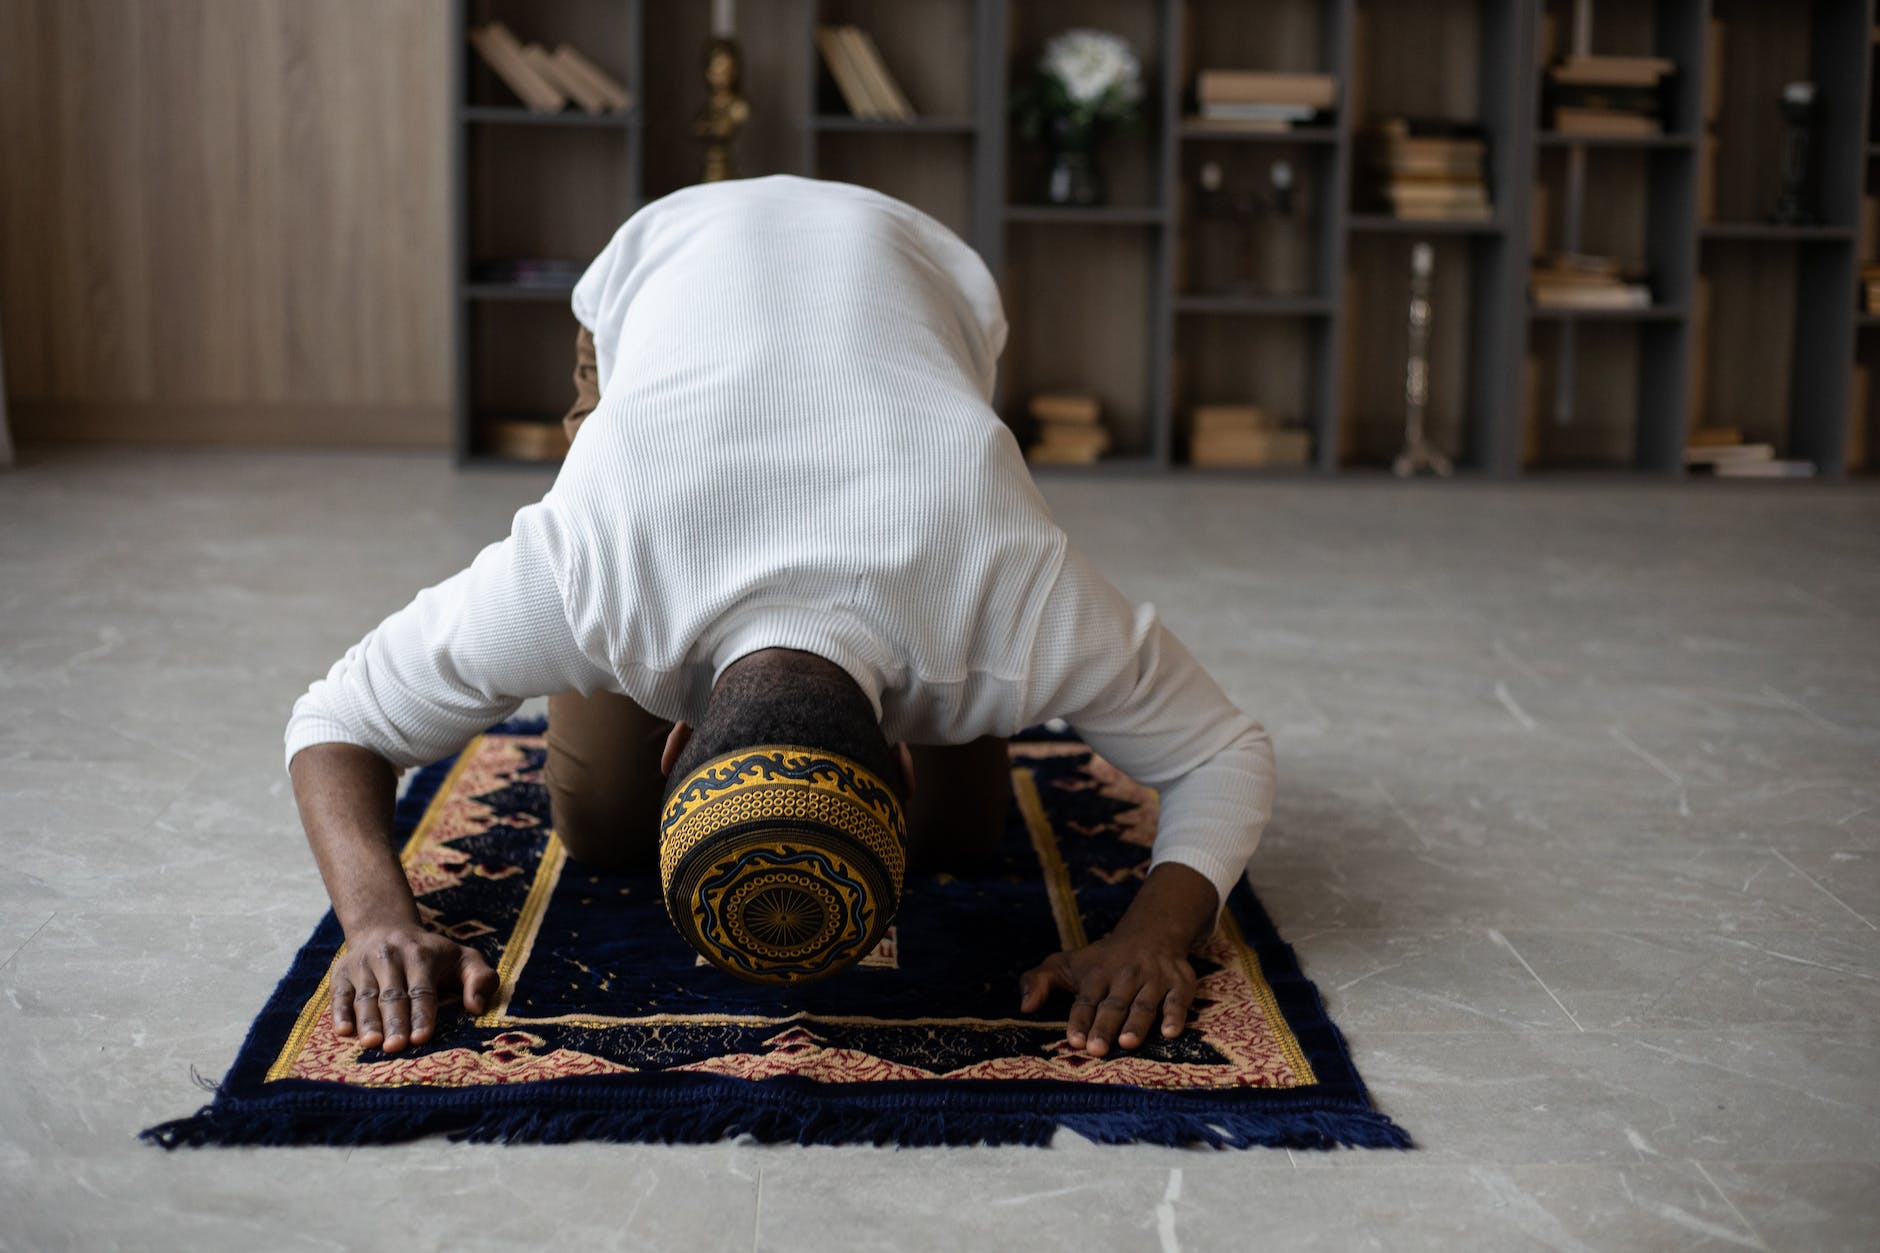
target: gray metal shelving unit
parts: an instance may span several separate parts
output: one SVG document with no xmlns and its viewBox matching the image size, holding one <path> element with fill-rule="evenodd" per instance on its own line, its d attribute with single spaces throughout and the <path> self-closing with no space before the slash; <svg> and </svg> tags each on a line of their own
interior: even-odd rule
<svg viewBox="0 0 1880 1253">
<path fill-rule="evenodd" d="M 455 379 L 452 413 L 453 455 L 459 464 L 536 465 L 491 455 L 479 448 L 478 417 L 488 411 L 478 380 L 474 352 L 479 320 L 510 306 L 554 303 L 566 307 L 571 285 L 486 282 L 473 278 L 480 260 L 479 236 L 492 227 L 486 216 L 503 210 L 477 194 L 478 161 L 500 162 L 502 155 L 484 141 L 494 132 L 510 130 L 526 134 L 569 133 L 588 136 L 593 143 L 615 145 L 624 175 L 617 204 L 606 206 L 606 216 L 617 224 L 641 204 L 643 99 L 642 61 L 643 0 L 620 0 L 602 7 L 556 0 L 526 5 L 495 0 L 452 0 L 448 28 L 451 101 L 450 169 L 453 193 L 452 291 Z M 616 77 L 631 95 L 634 107 L 623 113 L 591 115 L 573 110 L 541 115 L 519 107 L 475 56 L 466 37 L 471 26 L 494 19 L 509 22 L 523 40 L 570 41 Z M 611 30 L 595 31 L 597 17 Z M 565 373 L 569 354 L 558 361 Z M 605 234 L 592 244 L 597 252 Z"/>
<path fill-rule="evenodd" d="M 1816 460 L 1826 478 L 1844 474 L 1851 364 L 1880 321 L 1856 310 L 1857 224 L 1861 194 L 1880 155 L 1868 132 L 1874 0 L 1644 0 L 1596 0 L 1592 51 L 1657 52 L 1678 64 L 1669 134 L 1642 138 L 1565 136 L 1543 129 L 1540 37 L 1550 23 L 1564 48 L 1575 0 L 957 0 L 905 5 L 873 0 L 794 0 L 802 17 L 798 172 L 876 182 L 919 203 L 926 190 L 1007 284 L 1015 328 L 997 403 L 1015 421 L 1023 392 L 1075 367 L 1076 343 L 1035 333 L 1048 265 L 1087 259 L 1119 283 L 1108 338 L 1092 337 L 1090 353 L 1135 352 L 1127 367 L 1099 359 L 1090 368 L 1127 381 L 1118 451 L 1097 473 L 1188 469 L 1181 463 L 1184 363 L 1272 335 L 1297 348 L 1302 382 L 1297 415 L 1314 433 L 1313 474 L 1374 462 L 1376 451 L 1352 453 L 1347 357 L 1355 352 L 1400 375 L 1402 360 L 1370 344 L 1345 294 L 1361 267 L 1394 258 L 1421 237 L 1436 242 L 1467 295 L 1438 310 L 1439 334 L 1463 337 L 1467 356 L 1449 385 L 1462 469 L 1499 478 L 1552 464 L 1529 465 L 1536 413 L 1524 388 L 1525 364 L 1536 350 L 1622 339 L 1629 384 L 1631 468 L 1654 476 L 1680 476 L 1695 370 L 1706 361 L 1696 309 L 1700 281 L 1740 249 L 1779 249 L 1793 254 L 1793 316 L 1771 333 L 1786 341 L 1789 377 L 1782 453 Z M 1411 10 L 1467 23 L 1474 39 L 1473 117 L 1490 135 L 1491 221 L 1409 223 L 1368 210 L 1352 194 L 1360 118 L 1342 106 L 1327 123 L 1281 134 L 1225 134 L 1189 122 L 1183 100 L 1198 58 L 1215 65 L 1222 30 L 1236 49 L 1283 19 L 1308 32 L 1317 62 L 1259 68 L 1317 69 L 1340 78 L 1342 105 L 1362 70 L 1354 36 L 1360 18 L 1401 22 Z M 1740 26 L 1747 46 L 1771 23 L 1808 22 L 1807 66 L 1824 99 L 1819 158 L 1822 225 L 1786 228 L 1751 218 L 1700 222 L 1703 75 L 1713 16 Z M 1129 192 L 1101 209 L 1031 204 L 1007 119 L 1010 84 L 1045 32 L 1079 23 L 1134 31 L 1148 79 L 1144 133 L 1122 140 Z M 1296 296 L 1223 296 L 1181 290 L 1184 161 L 1199 151 L 1256 154 L 1279 145 L 1310 165 L 1318 189 L 1314 283 Z M 1536 187 L 1576 164 L 1599 196 L 1602 178 L 1634 179 L 1655 303 L 1645 310 L 1532 309 L 1526 292 L 1529 256 L 1541 246 L 1579 246 L 1578 223 L 1556 222 L 1549 242 L 1529 238 Z M 456 454 L 476 457 L 471 323 L 483 309 L 568 294 L 470 282 L 477 219 L 471 167 L 479 134 L 500 127 L 617 132 L 631 175 L 622 219 L 640 200 L 640 117 L 529 116 L 476 87 L 461 33 L 493 0 L 454 0 L 454 177 L 458 203 L 455 290 L 459 352 Z M 955 74 L 919 119 L 898 123 L 860 121 L 831 106 L 814 37 L 819 22 L 870 24 L 903 79 L 913 57 L 945 57 L 945 65 L 912 66 L 917 75 Z M 616 65 L 641 101 L 642 0 L 618 0 Z M 536 11 L 521 5 L 513 24 L 537 22 Z"/>
</svg>

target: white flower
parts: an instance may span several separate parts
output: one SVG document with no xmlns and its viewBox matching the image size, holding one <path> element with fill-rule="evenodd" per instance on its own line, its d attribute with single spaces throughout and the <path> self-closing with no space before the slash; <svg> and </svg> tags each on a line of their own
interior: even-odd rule
<svg viewBox="0 0 1880 1253">
<path fill-rule="evenodd" d="M 1100 30 L 1081 28 L 1063 32 L 1048 41 L 1040 61 L 1041 70 L 1059 81 L 1074 103 L 1092 106 L 1113 92 L 1116 106 L 1132 105 L 1141 95 L 1140 63 L 1129 43 L 1118 35 Z"/>
</svg>

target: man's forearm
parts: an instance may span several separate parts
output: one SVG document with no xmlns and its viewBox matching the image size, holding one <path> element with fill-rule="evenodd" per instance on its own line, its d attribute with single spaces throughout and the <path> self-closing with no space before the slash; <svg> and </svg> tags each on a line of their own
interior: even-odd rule
<svg viewBox="0 0 1880 1253">
<path fill-rule="evenodd" d="M 373 926 L 418 924 L 417 910 L 403 870 L 390 844 L 397 776 L 391 765 L 371 751 L 351 744 L 327 743 L 308 747 L 295 755 L 289 768 L 301 819 L 339 921 L 349 937 Z"/>
<path fill-rule="evenodd" d="M 1180 862 L 1166 862 L 1156 867 L 1147 877 L 1116 929 L 1117 934 L 1164 940 L 1186 952 L 1204 940 L 1212 931 L 1218 914 L 1219 894 L 1207 877 Z"/>
</svg>

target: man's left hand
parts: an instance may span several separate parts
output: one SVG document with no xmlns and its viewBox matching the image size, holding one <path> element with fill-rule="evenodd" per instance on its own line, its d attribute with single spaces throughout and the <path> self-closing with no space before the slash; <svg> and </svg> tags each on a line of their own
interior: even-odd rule
<svg viewBox="0 0 1880 1253">
<path fill-rule="evenodd" d="M 1195 992 L 1196 976 L 1187 956 L 1192 947 L 1214 928 L 1219 895 L 1210 881 L 1182 863 L 1159 864 L 1149 875 L 1114 931 L 1106 938 L 1073 950 L 1057 952 L 1021 977 L 1021 1012 L 1030 1013 L 1041 1007 L 1055 991 L 1069 992 L 1074 999 L 1068 1021 L 1068 1043 L 1101 1058 L 1114 1043 L 1126 1049 L 1138 1048 L 1159 1019 L 1165 1039 L 1181 1035 Z"/>
<path fill-rule="evenodd" d="M 1195 992 L 1196 976 L 1181 942 L 1129 934 L 1121 928 L 1110 936 L 1075 950 L 1057 952 L 1021 977 L 1021 1012 L 1030 1013 L 1042 1006 L 1055 990 L 1069 991 L 1074 997 L 1068 1023 L 1068 1043 L 1100 1058 L 1108 1052 L 1112 1041 L 1128 1050 L 1140 1045 L 1159 1018 L 1164 1038 L 1180 1036 Z"/>
</svg>

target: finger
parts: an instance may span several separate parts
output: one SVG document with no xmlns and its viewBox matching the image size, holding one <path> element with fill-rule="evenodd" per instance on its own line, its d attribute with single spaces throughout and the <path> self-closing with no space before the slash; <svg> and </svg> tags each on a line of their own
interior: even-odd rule
<svg viewBox="0 0 1880 1253">
<path fill-rule="evenodd" d="M 382 1049 L 389 1053 L 401 1051 L 408 1041 L 410 1014 L 404 970 L 396 956 L 388 958 L 380 981 L 379 1000 L 385 1037 Z"/>
<path fill-rule="evenodd" d="M 464 1009 L 471 1014 L 482 1014 L 493 1004 L 499 982 L 497 973 L 480 954 L 474 950 L 466 948 L 460 961 L 460 976 L 462 983 Z"/>
<path fill-rule="evenodd" d="M 409 1009 L 410 1041 L 414 1045 L 423 1043 L 429 1039 L 435 1024 L 438 996 L 431 972 L 432 963 L 429 956 L 420 952 L 409 957 L 406 962 L 406 997 Z"/>
<path fill-rule="evenodd" d="M 1132 1049 L 1140 1045 L 1162 1009 L 1168 991 L 1167 986 L 1159 982 L 1151 982 L 1140 989 L 1132 1001 L 1117 1040 L 1123 1048 Z"/>
<path fill-rule="evenodd" d="M 1082 1048 L 1086 1046 L 1086 1042 L 1096 1014 L 1097 997 L 1079 992 L 1073 1000 L 1067 1026 L 1067 1039 L 1073 1047 Z"/>
<path fill-rule="evenodd" d="M 354 1009 L 354 988 L 349 978 L 342 973 L 334 972 L 331 988 L 331 1013 L 333 1025 L 336 1034 L 343 1037 L 352 1035 L 356 1029 Z"/>
<path fill-rule="evenodd" d="M 381 1045 L 385 1037 L 381 1019 L 378 982 L 368 973 L 362 977 L 355 989 L 354 1005 L 358 1026 L 360 1044 L 365 1047 Z"/>
<path fill-rule="evenodd" d="M 1164 1000 L 1162 1032 L 1165 1037 L 1172 1038 L 1180 1035 L 1184 1029 L 1196 988 L 1195 982 L 1192 977 L 1182 978 L 1168 993 Z"/>
<path fill-rule="evenodd" d="M 1060 988 L 1067 991 L 1075 991 L 1063 976 L 1051 959 L 1021 975 L 1021 1012 L 1030 1013 L 1041 1007 L 1049 998 L 1052 992 Z"/>
<path fill-rule="evenodd" d="M 1133 979 L 1112 986 L 1111 991 L 1097 1003 L 1095 1019 L 1085 1049 L 1094 1056 L 1104 1056 L 1109 1050 L 1110 1044 L 1117 1039 L 1117 1033 L 1132 1003 L 1135 988 Z"/>
</svg>

